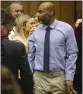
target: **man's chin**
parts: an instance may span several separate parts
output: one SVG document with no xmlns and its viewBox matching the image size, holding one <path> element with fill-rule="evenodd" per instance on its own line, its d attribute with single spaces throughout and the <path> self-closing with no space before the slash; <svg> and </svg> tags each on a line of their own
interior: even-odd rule
<svg viewBox="0 0 83 94">
<path fill-rule="evenodd" d="M 49 25 L 49 22 L 42 21 L 43 24 L 45 25 Z"/>
<path fill-rule="evenodd" d="M 38 18 L 38 21 L 42 23 L 42 24 L 49 25 L 49 21 L 41 20 L 43 19 Z"/>
</svg>

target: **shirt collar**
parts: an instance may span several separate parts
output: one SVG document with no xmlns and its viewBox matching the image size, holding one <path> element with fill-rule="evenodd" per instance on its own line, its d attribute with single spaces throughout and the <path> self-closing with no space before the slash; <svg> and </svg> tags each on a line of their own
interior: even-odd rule
<svg viewBox="0 0 83 94">
<path fill-rule="evenodd" d="M 54 21 L 50 26 L 52 29 L 55 28 L 58 22 L 59 21 L 55 19 Z M 45 30 L 47 27 L 47 25 L 41 24 L 40 23 L 39 28 L 43 29 L 42 28 Z"/>
</svg>

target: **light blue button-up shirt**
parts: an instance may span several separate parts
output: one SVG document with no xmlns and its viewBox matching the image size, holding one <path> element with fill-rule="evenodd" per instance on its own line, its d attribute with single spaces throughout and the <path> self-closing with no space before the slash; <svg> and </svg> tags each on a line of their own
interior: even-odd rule
<svg viewBox="0 0 83 94">
<path fill-rule="evenodd" d="M 49 26 L 53 29 L 50 30 L 50 54 L 49 67 L 51 72 L 64 71 L 65 73 L 65 79 L 68 80 L 73 80 L 74 75 L 75 73 L 76 65 L 75 63 L 77 58 L 77 54 L 78 50 L 75 38 L 74 31 L 70 25 L 64 22 L 63 22 L 56 20 Z M 36 27 L 36 28 L 29 37 L 28 42 L 28 59 L 30 66 L 30 67 L 32 71 L 35 70 L 39 70 L 43 71 L 43 67 L 44 55 L 44 42 L 46 30 L 45 30 L 47 26 L 43 24 L 40 24 L 40 25 Z"/>
</svg>

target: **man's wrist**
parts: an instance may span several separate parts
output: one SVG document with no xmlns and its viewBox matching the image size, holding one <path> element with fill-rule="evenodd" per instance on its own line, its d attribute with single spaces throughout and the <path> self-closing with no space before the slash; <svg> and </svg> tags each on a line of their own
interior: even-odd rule
<svg viewBox="0 0 83 94">
<path fill-rule="evenodd" d="M 66 80 L 69 81 L 67 80 L 73 81 L 74 75 L 75 74 L 67 74 L 66 72 L 65 80 Z"/>
</svg>

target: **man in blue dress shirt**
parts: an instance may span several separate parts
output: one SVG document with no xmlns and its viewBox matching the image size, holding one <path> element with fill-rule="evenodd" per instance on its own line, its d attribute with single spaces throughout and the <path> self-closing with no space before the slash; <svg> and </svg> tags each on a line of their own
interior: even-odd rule
<svg viewBox="0 0 83 94">
<path fill-rule="evenodd" d="M 28 54 L 28 58 L 31 70 L 32 70 L 34 79 L 34 90 L 35 94 L 76 94 L 76 92 L 73 87 L 73 80 L 75 72 L 76 66 L 75 62 L 76 62 L 78 50 L 76 42 L 73 28 L 68 24 L 64 22 L 56 20 L 55 17 L 55 9 L 54 5 L 50 2 L 44 2 L 39 6 L 37 14 L 39 21 L 41 21 L 41 24 L 38 26 L 36 28 L 31 34 L 28 41 L 28 50 L 29 48 Z M 44 54 L 46 53 L 45 50 L 46 50 L 48 49 L 50 50 L 49 53 L 49 70 L 47 71 L 44 70 L 44 63 L 48 63 L 46 62 L 44 62 L 46 58 Z M 45 45 L 46 29 L 48 26 L 52 29 L 48 30 L 50 31 L 49 44 L 49 48 L 45 49 Z M 48 51 L 47 52 L 48 54 Z"/>
</svg>

